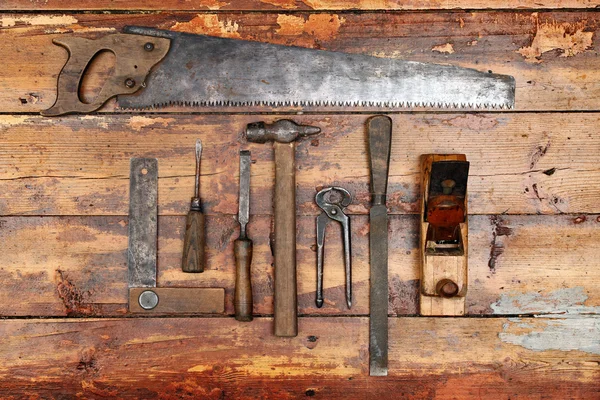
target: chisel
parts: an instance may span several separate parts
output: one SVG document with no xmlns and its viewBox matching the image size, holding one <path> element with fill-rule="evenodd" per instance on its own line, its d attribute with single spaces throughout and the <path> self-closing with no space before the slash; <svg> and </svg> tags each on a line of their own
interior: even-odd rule
<svg viewBox="0 0 600 400">
<path fill-rule="evenodd" d="M 390 117 L 379 115 L 370 118 L 367 123 L 371 178 L 371 204 L 369 220 L 370 224 L 370 342 L 369 350 L 370 356 L 370 376 L 387 376 L 388 372 L 388 220 L 386 200 L 391 144 L 392 125 Z"/>
<path fill-rule="evenodd" d="M 249 199 L 250 177 L 250 151 L 244 150 L 240 150 L 240 157 L 239 197 L 238 220 L 240 226 L 240 234 L 234 243 L 234 252 L 236 263 L 236 276 L 234 300 L 235 312 L 235 318 L 239 321 L 252 321 L 253 303 L 251 281 L 251 267 L 253 243 L 247 236 L 246 227 L 249 220 Z"/>
<path fill-rule="evenodd" d="M 187 215 L 184 242 L 182 261 L 182 268 L 183 272 L 198 273 L 204 271 L 205 261 L 205 226 L 204 215 L 202 211 L 200 196 L 200 171 L 202 148 L 202 144 L 199 138 L 196 142 L 195 152 L 196 156 L 195 187 L 195 195 L 191 200 L 191 204 L 190 209 Z"/>
</svg>

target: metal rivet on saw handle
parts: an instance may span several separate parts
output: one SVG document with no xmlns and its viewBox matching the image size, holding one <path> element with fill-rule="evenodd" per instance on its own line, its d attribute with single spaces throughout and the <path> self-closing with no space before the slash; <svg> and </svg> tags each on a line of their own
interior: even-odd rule
<svg viewBox="0 0 600 400">
<path fill-rule="evenodd" d="M 154 50 L 154 44 L 150 42 L 146 42 L 144 46 L 144 50 L 149 52 Z"/>
<path fill-rule="evenodd" d="M 132 78 L 127 78 L 125 81 L 125 86 L 129 88 L 133 88 L 136 84 L 135 80 L 131 79 Z"/>
</svg>

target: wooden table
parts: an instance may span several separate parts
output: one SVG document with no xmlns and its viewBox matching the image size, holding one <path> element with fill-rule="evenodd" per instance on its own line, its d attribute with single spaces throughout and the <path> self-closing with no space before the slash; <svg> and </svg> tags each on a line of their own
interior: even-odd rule
<svg viewBox="0 0 600 400">
<path fill-rule="evenodd" d="M 579 0 L 446 1 L 222 0 L 3 0 L 0 5 L 0 273 L 0 398 L 301 398 L 479 398 L 483 399 L 600 398 L 600 75 L 598 2 Z M 516 110 L 499 112 L 395 112 L 390 184 L 390 369 L 388 378 L 368 377 L 368 175 L 364 123 L 369 114 L 339 110 L 291 115 L 298 122 L 322 127 L 323 135 L 297 143 L 298 221 L 299 337 L 283 339 L 272 336 L 273 269 L 268 240 L 272 210 L 273 163 L 270 146 L 246 144 L 239 137 L 247 122 L 276 119 L 299 110 L 281 109 L 270 115 L 247 114 L 243 109 L 190 110 L 173 108 L 156 113 L 119 111 L 112 102 L 93 115 L 44 118 L 38 112 L 54 104 L 57 76 L 68 55 L 50 40 L 69 35 L 95 37 L 116 32 L 128 24 L 346 52 L 450 64 L 513 75 L 517 83 Z M 460 318 L 425 318 L 417 316 L 419 156 L 426 153 L 465 153 L 472 166 L 469 181 L 470 271 L 467 316 Z M 127 230 L 129 158 L 159 158 L 159 286 L 226 287 L 226 316 L 136 318 L 127 312 Z M 336 225 L 329 227 L 325 266 L 325 307 L 315 308 L 316 262 L 314 193 L 328 184 L 346 187 L 356 196 L 352 205 L 354 304 L 350 311 L 345 307 L 342 250 Z M 253 272 L 255 321 L 241 324 L 233 319 L 234 266 L 232 244 L 237 235 L 237 155 L 241 146 L 253 152 L 250 236 L 255 241 Z M 208 267 L 200 276 L 180 272 L 184 219 L 193 190 L 194 142 L 199 136 L 205 144 L 202 183 L 208 223 Z M 87 97 L 100 86 L 102 73 L 83 88 Z M 109 56 L 98 63 L 109 66 Z"/>
</svg>

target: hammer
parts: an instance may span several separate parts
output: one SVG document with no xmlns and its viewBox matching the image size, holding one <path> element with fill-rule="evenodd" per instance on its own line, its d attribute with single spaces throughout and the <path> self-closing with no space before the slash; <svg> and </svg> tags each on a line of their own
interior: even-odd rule
<svg viewBox="0 0 600 400">
<path fill-rule="evenodd" d="M 246 131 L 246 137 L 249 142 L 262 143 L 273 140 L 275 171 L 274 214 L 274 254 L 275 276 L 274 299 L 274 335 L 282 337 L 294 337 L 298 334 L 297 317 L 296 253 L 296 219 L 295 184 L 295 156 L 294 141 L 299 137 L 320 133 L 320 128 L 306 125 L 299 125 L 290 120 L 279 120 L 271 124 L 260 122 L 248 124 Z"/>
</svg>

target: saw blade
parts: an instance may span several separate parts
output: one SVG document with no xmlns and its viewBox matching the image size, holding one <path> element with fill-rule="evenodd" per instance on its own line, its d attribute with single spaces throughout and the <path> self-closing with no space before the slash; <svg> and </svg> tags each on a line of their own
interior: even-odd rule
<svg viewBox="0 0 600 400">
<path fill-rule="evenodd" d="M 510 108 L 514 107 L 515 81 L 512 76 L 488 73 L 466 68 L 320 50 L 160 30 L 142 27 L 126 27 L 124 32 L 172 39 L 170 49 L 166 57 L 150 74 L 143 89 L 132 95 L 122 95 L 117 98 L 121 108 L 142 109 L 178 106 L 208 107 L 213 106 L 248 106 L 337 107 L 341 106 L 390 108 L 415 107 L 458 108 Z"/>
</svg>

